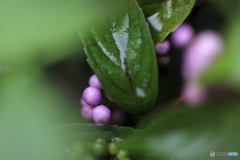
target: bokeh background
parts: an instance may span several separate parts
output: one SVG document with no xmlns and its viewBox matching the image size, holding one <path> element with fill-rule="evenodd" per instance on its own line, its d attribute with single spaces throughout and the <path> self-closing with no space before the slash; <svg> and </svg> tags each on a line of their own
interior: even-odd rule
<svg viewBox="0 0 240 160">
<path fill-rule="evenodd" d="M 83 46 L 79 37 L 79 32 L 80 28 L 95 24 L 95 20 L 103 18 L 107 15 L 119 11 L 124 4 L 109 1 L 75 0 L 64 1 L 54 0 L 50 1 L 46 0 L 1 0 L 0 3 L 0 160 L 6 160 L 21 159 L 26 160 L 46 159 L 47 155 L 43 154 L 47 150 L 54 146 L 55 142 L 50 142 L 51 136 L 44 133 L 42 128 L 52 125 L 73 123 L 86 122 L 81 116 L 79 112 L 80 108 L 79 102 L 82 92 L 88 85 L 88 79 L 93 73 L 86 61 L 86 57 L 83 51 Z M 233 68 L 224 68 L 225 73 L 218 71 L 216 77 L 231 76 L 231 80 L 226 78 L 226 83 L 228 83 L 239 88 L 240 77 L 238 73 L 239 64 L 235 62 L 238 58 L 237 53 L 239 52 L 240 34 L 239 30 L 240 24 L 239 19 L 240 12 L 236 10 L 240 5 L 238 0 L 224 1 L 226 0 L 217 0 L 217 1 L 194 15 L 194 23 L 199 31 L 206 29 L 212 29 L 223 35 L 225 43 L 228 48 L 225 52 L 231 52 L 228 57 L 226 63 L 231 65 Z M 132 116 L 125 125 L 134 126 L 138 118 Z M 217 79 L 206 78 L 206 82 L 213 82 Z M 218 65 L 215 70 L 222 70 L 222 66 Z M 197 5 L 205 1 L 203 0 L 198 0 Z M 235 71 L 228 71 L 232 69 Z M 46 144 L 47 139 L 49 143 Z"/>
</svg>

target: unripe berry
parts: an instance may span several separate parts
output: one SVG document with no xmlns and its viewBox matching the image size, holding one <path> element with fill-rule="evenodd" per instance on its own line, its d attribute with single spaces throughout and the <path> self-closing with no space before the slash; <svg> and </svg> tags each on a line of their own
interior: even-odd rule
<svg viewBox="0 0 240 160">
<path fill-rule="evenodd" d="M 120 149 L 117 153 L 117 158 L 121 160 L 121 159 L 126 158 L 128 158 L 130 155 L 129 151 L 126 149 Z"/>
<path fill-rule="evenodd" d="M 101 138 L 97 138 L 95 141 L 95 143 L 104 143 L 102 144 L 107 145 L 107 141 L 105 139 Z"/>
<path fill-rule="evenodd" d="M 163 55 L 167 53 L 169 51 L 170 47 L 170 42 L 167 40 L 166 40 L 161 43 L 156 43 L 155 45 L 155 49 L 156 53 L 160 54 L 158 55 Z"/>
<path fill-rule="evenodd" d="M 109 121 L 107 120 L 109 120 L 111 116 L 111 112 L 109 108 L 103 105 L 98 105 L 100 106 L 96 106 L 93 110 L 92 115 L 93 113 L 93 120 L 98 123 L 103 124 L 107 122 Z"/>
<path fill-rule="evenodd" d="M 91 76 L 89 80 L 89 85 L 93 87 L 95 87 L 99 89 L 103 89 L 102 88 L 101 84 L 97 76 L 95 74 Z"/>
<path fill-rule="evenodd" d="M 172 33 L 171 38 L 173 42 L 174 45 L 181 48 L 182 47 L 186 47 L 191 41 L 194 35 L 194 31 L 192 27 L 188 24 L 183 24 L 181 25 Z"/>
<path fill-rule="evenodd" d="M 98 156 L 102 156 L 107 155 L 107 145 L 102 143 L 95 142 L 93 145 L 92 149 L 95 155 Z"/>
<path fill-rule="evenodd" d="M 82 98 L 84 101 L 85 102 L 89 105 L 94 106 L 98 105 L 100 102 L 102 97 L 102 93 L 101 92 L 98 88 L 94 87 L 87 87 L 84 91 L 82 97 Z"/>
<path fill-rule="evenodd" d="M 109 154 L 112 155 L 116 155 L 119 150 L 120 150 L 120 146 L 119 142 L 114 141 L 112 142 L 109 143 L 108 151 L 109 149 Z"/>
</svg>

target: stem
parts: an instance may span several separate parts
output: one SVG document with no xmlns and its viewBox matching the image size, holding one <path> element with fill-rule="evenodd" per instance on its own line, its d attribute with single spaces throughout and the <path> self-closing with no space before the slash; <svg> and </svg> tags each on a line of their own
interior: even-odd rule
<svg viewBox="0 0 240 160">
<path fill-rule="evenodd" d="M 167 112 L 171 111 L 172 110 L 177 107 L 181 102 L 182 104 L 182 102 L 185 98 L 185 96 L 181 96 L 179 97 L 170 105 L 164 110 L 160 112 L 159 113 L 159 109 L 155 110 L 156 111 L 152 113 L 157 113 L 155 114 L 149 115 L 149 118 L 153 118 L 158 117 L 166 113 Z"/>
<path fill-rule="evenodd" d="M 185 98 L 185 96 L 181 96 L 179 97 L 168 107 L 162 112 L 160 113 L 162 114 L 170 111 L 178 106 Z"/>
<path fill-rule="evenodd" d="M 168 108 L 166 108 L 164 112 L 168 112 L 173 109 L 177 107 L 179 104 L 183 102 L 186 96 L 182 96 L 178 97 Z"/>
</svg>

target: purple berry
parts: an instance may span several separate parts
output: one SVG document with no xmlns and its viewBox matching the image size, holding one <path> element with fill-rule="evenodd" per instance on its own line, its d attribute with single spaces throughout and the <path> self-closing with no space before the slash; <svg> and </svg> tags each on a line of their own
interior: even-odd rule
<svg viewBox="0 0 240 160">
<path fill-rule="evenodd" d="M 104 126 L 106 124 L 103 123 L 99 123 L 95 122 L 94 125 L 99 126 Z"/>
<path fill-rule="evenodd" d="M 170 42 L 167 40 L 166 40 L 161 43 L 156 43 L 155 47 L 155 51 L 160 55 L 164 55 L 165 54 L 169 51 L 170 47 Z"/>
<path fill-rule="evenodd" d="M 202 102 L 205 98 L 206 93 L 205 92 L 204 88 L 202 88 L 195 82 L 189 82 L 191 83 L 187 83 L 183 90 L 183 96 L 185 97 L 185 101 L 190 104 L 192 105 L 196 105 Z"/>
<path fill-rule="evenodd" d="M 112 115 L 110 120 L 112 124 L 117 125 L 123 125 L 123 124 L 126 120 L 126 113 L 122 110 L 118 110 L 116 111 L 112 114 Z"/>
<path fill-rule="evenodd" d="M 221 50 L 222 46 L 222 41 L 220 36 L 216 33 L 212 31 L 204 31 L 197 36 L 194 41 L 186 50 L 184 56 L 184 61 L 182 70 L 183 78 L 186 80 L 190 80 L 197 79 L 204 69 L 206 69 L 219 54 Z"/>
<path fill-rule="evenodd" d="M 93 113 L 93 120 L 98 123 L 103 124 L 107 122 L 109 121 L 107 120 L 109 120 L 111 116 L 111 112 L 109 108 L 103 105 L 98 105 L 100 106 L 96 106 L 93 110 L 92 115 Z"/>
<path fill-rule="evenodd" d="M 82 98 L 84 101 L 85 102 L 89 105 L 94 106 L 98 105 L 100 103 L 102 96 L 101 92 L 98 88 L 94 87 L 87 87 L 84 91 L 82 97 Z"/>
<path fill-rule="evenodd" d="M 87 104 L 83 105 L 82 104 L 81 113 L 82 115 L 85 119 L 92 120 L 92 115 L 93 107 Z"/>
<path fill-rule="evenodd" d="M 162 65 L 166 65 L 169 64 L 170 60 L 171 60 L 170 56 L 163 56 L 158 58 L 158 63 Z"/>
<path fill-rule="evenodd" d="M 88 105 L 81 97 L 80 102 L 81 106 Z"/>
<path fill-rule="evenodd" d="M 97 76 L 95 74 L 91 76 L 89 80 L 89 85 L 93 87 L 95 87 L 99 89 L 103 89 L 102 88 L 101 84 Z"/>
<path fill-rule="evenodd" d="M 172 33 L 171 38 L 173 42 L 174 45 L 181 48 L 182 47 L 186 47 L 191 41 L 194 35 L 194 31 L 191 25 L 187 24 L 183 24 L 181 25 Z"/>
</svg>

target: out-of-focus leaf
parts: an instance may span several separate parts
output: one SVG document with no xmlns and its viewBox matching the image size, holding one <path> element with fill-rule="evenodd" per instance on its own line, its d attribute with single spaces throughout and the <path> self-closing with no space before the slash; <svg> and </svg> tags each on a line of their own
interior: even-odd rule
<svg viewBox="0 0 240 160">
<path fill-rule="evenodd" d="M 138 0 L 140 7 L 142 7 L 144 13 L 149 23 L 153 37 L 155 42 L 161 42 L 167 37 L 169 33 L 176 29 L 186 18 L 190 13 L 196 1 L 197 0 L 151 0 L 147 1 L 143 0 Z"/>
<path fill-rule="evenodd" d="M 240 40 L 240 34 L 239 29 L 240 23 L 239 18 L 240 20 L 240 13 L 238 10 L 231 19 L 227 29 L 225 31 L 225 42 L 224 47 L 225 47 L 221 56 L 216 61 L 203 75 L 200 81 L 204 84 L 202 85 L 207 85 L 215 83 L 224 83 L 229 85 L 230 86 L 239 90 L 240 88 L 240 70 L 239 72 L 240 64 L 239 62 L 240 58 L 240 53 L 239 55 L 240 48 L 240 44 L 239 46 Z"/>
<path fill-rule="evenodd" d="M 156 101 L 158 84 L 157 83 L 158 76 L 156 59 L 149 29 L 141 11 L 134 0 L 126 0 L 125 3 L 127 4 L 125 10 L 122 10 L 120 15 L 111 15 L 107 17 L 108 21 L 100 22 L 97 26 L 89 27 L 88 32 L 84 32 L 80 34 L 82 40 L 85 46 L 85 51 L 88 58 L 88 62 L 99 78 L 103 87 L 110 98 L 113 101 L 125 110 L 133 114 L 144 115 L 154 107 Z"/>
<path fill-rule="evenodd" d="M 235 152 L 239 151 L 240 145 L 239 133 L 240 131 L 239 119 L 240 109 L 240 104 L 238 99 L 234 98 L 229 101 L 211 102 L 197 108 L 186 108 L 184 104 L 181 109 L 172 111 L 171 113 L 153 119 L 146 130 L 137 135 L 134 135 L 126 141 L 132 152 L 147 154 L 156 159 L 192 160 L 213 159 L 209 156 L 211 151 L 220 152 Z"/>
<path fill-rule="evenodd" d="M 44 127 L 61 122 L 59 116 L 61 108 L 68 107 L 72 102 L 68 101 L 61 95 L 57 91 L 53 83 L 52 85 L 42 77 L 43 73 L 41 69 L 37 66 L 32 66 L 30 67 L 20 67 L 9 70 L 5 72 L 1 73 L 0 94 L 0 159 L 3 160 L 50 160 L 48 154 L 52 149 L 56 148 L 58 143 L 59 143 L 63 140 L 58 138 L 58 141 L 54 141 L 56 136 L 61 133 L 52 134 L 44 132 Z"/>
<path fill-rule="evenodd" d="M 112 126 L 98 126 L 91 124 L 83 124 L 77 123 L 75 124 L 70 124 L 62 125 L 52 126 L 45 128 L 46 133 L 51 135 L 57 133 L 57 135 L 55 138 L 60 144 L 59 146 L 60 148 L 78 141 L 87 142 L 94 142 L 94 140 L 100 137 L 110 141 L 115 137 L 124 139 L 125 137 L 130 135 L 134 132 L 138 132 L 141 130 L 132 130 L 134 129 L 130 127 Z M 61 141 L 58 140 L 61 139 Z"/>
<path fill-rule="evenodd" d="M 224 16 L 231 16 L 231 14 L 236 14 L 234 13 L 236 9 L 237 11 L 240 5 L 240 1 L 238 0 L 232 0 L 227 2 L 222 0 L 221 1 L 217 1 L 217 3 L 215 3 L 217 7 L 216 8 L 218 9 L 218 13 L 223 15 Z"/>
<path fill-rule="evenodd" d="M 82 0 L 72 0 L 68 1 L 50 0 L 52 1 L 44 0 L 2 0 L 0 4 L 0 57 L 1 55 L 0 63 L 19 63 L 23 61 L 29 60 L 43 61 L 47 63 L 54 60 L 80 50 L 78 36 L 78 26 L 86 26 L 94 24 L 96 16 L 99 20 L 107 14 L 111 14 L 113 12 L 117 12 L 121 5 L 118 3 L 113 3 L 107 0 L 97 1 L 90 0 L 86 1 Z"/>
</svg>

